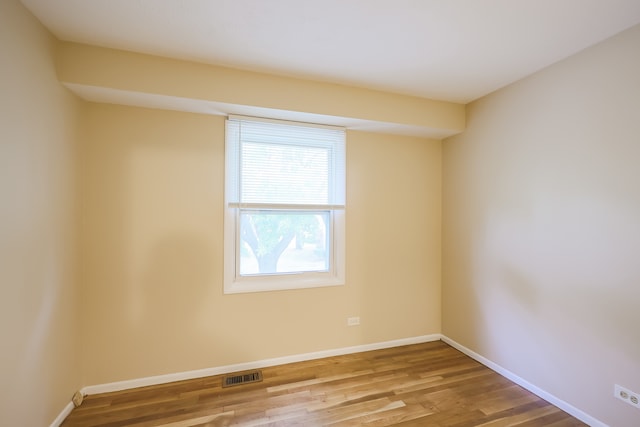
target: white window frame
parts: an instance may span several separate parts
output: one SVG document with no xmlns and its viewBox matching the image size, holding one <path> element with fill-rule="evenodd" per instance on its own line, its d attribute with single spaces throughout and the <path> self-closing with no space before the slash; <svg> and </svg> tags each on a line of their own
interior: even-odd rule
<svg viewBox="0 0 640 427">
<path fill-rule="evenodd" d="M 232 179 L 227 175 L 231 169 L 229 162 L 238 161 L 230 153 L 228 131 L 226 131 L 226 149 L 224 235 L 224 294 L 287 290 L 345 285 L 345 205 L 277 205 L 271 206 L 233 203 L 228 196 L 236 190 L 229 187 L 237 179 Z M 310 272 L 270 274 L 240 275 L 239 268 L 240 246 L 240 212 L 244 209 L 258 209 L 269 210 L 306 211 L 328 211 L 330 219 L 329 234 L 330 255 L 328 272 Z M 336 129 L 345 130 L 337 127 L 240 116 L 229 116 L 229 120 L 246 120 Z"/>
</svg>

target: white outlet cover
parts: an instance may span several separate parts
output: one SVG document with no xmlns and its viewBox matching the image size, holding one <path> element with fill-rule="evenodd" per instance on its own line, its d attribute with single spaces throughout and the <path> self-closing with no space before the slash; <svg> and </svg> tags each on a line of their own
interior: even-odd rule
<svg viewBox="0 0 640 427">
<path fill-rule="evenodd" d="M 617 384 L 616 384 L 614 388 L 614 396 L 619 399 L 639 409 L 640 409 L 640 393 L 636 393 Z"/>
</svg>

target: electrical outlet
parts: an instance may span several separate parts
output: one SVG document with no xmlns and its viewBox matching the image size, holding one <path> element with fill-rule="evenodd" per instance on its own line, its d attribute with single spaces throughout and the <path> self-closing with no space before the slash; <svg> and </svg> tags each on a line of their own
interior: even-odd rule
<svg viewBox="0 0 640 427">
<path fill-rule="evenodd" d="M 350 326 L 355 326 L 360 324 L 360 317 L 350 317 L 348 318 L 347 319 L 347 325 Z"/>
<path fill-rule="evenodd" d="M 621 386 L 616 384 L 614 390 L 614 396 L 619 399 L 639 409 L 640 409 L 640 393 L 636 393 L 629 390 Z"/>
</svg>

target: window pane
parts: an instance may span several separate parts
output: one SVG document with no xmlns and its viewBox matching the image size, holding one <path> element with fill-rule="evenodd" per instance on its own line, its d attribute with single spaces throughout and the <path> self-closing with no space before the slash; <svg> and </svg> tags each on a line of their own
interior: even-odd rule
<svg viewBox="0 0 640 427">
<path fill-rule="evenodd" d="M 330 247 L 328 238 L 330 229 L 330 211 L 299 212 L 272 210 L 271 211 L 243 210 L 240 213 L 240 275 L 275 274 L 305 272 L 327 272 L 329 268 L 329 257 Z"/>
</svg>

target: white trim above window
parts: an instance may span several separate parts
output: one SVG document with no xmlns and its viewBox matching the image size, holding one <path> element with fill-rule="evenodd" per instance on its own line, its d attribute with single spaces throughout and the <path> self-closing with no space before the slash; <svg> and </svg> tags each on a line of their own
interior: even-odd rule
<svg viewBox="0 0 640 427">
<path fill-rule="evenodd" d="M 292 289 L 344 284 L 345 253 L 344 244 L 345 190 L 345 129 L 328 126 L 230 116 L 226 125 L 226 147 L 224 241 L 224 293 L 234 293 Z"/>
</svg>

